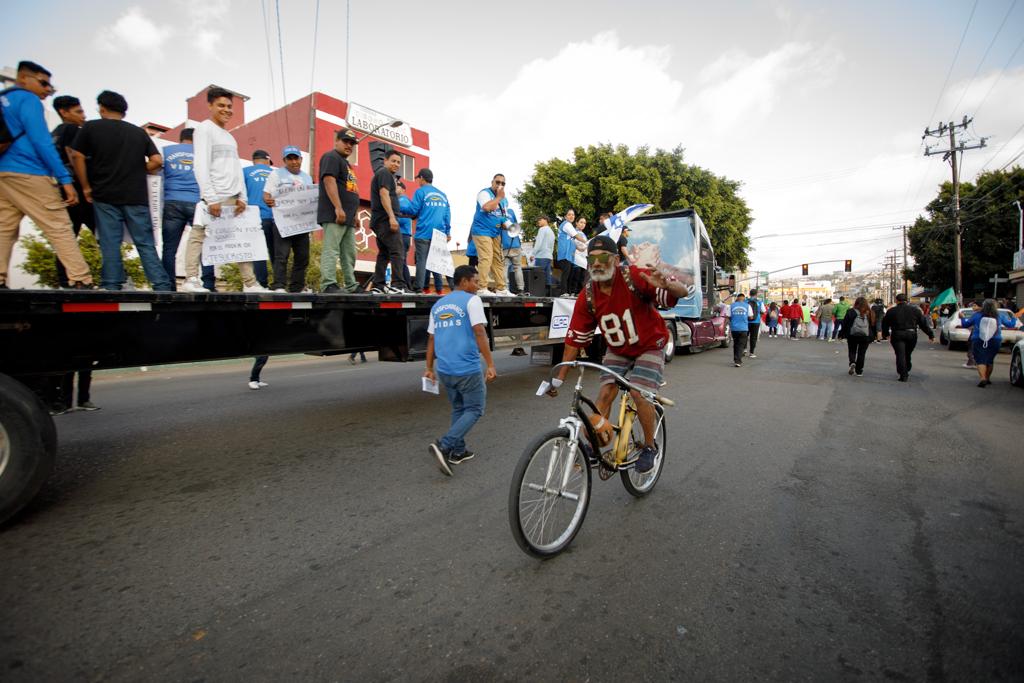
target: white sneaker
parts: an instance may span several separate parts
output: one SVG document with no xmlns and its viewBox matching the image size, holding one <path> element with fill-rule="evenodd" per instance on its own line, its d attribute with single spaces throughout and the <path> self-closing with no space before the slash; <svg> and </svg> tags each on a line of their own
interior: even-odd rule
<svg viewBox="0 0 1024 683">
<path fill-rule="evenodd" d="M 511 291 L 506 288 L 504 289 L 498 290 L 495 292 L 495 296 L 510 297 L 514 296 Z"/>
<path fill-rule="evenodd" d="M 181 286 L 180 291 L 196 293 L 209 293 L 210 290 L 205 288 L 199 278 L 187 278 Z"/>
<path fill-rule="evenodd" d="M 260 383 L 255 381 L 252 381 L 248 382 L 248 387 L 252 390 L 259 390 L 260 388 Z"/>
<path fill-rule="evenodd" d="M 243 293 L 267 293 L 271 291 L 261 285 L 257 284 L 252 286 L 243 286 Z"/>
<path fill-rule="evenodd" d="M 260 388 L 268 386 L 268 383 L 262 381 L 258 381 L 257 383 Z"/>
<path fill-rule="evenodd" d="M 483 297 L 492 297 L 497 295 L 486 288 L 482 288 L 477 291 L 477 295 Z"/>
<path fill-rule="evenodd" d="M 754 354 L 749 354 L 749 358 L 754 359 L 758 357 Z"/>
</svg>

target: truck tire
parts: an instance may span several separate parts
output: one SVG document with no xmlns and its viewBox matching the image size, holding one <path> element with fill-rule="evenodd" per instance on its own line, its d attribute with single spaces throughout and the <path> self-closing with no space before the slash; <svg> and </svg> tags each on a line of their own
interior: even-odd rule
<svg viewBox="0 0 1024 683">
<path fill-rule="evenodd" d="M 5 375 L 0 375 L 0 524 L 5 522 L 25 506 L 38 492 L 52 471 L 56 453 L 56 431 L 51 417 L 40 399 L 23 384 Z"/>
<path fill-rule="evenodd" d="M 677 352 L 677 338 L 676 322 L 670 322 L 666 325 L 669 335 L 669 339 L 664 349 L 664 362 L 667 364 L 672 362 Z"/>
</svg>

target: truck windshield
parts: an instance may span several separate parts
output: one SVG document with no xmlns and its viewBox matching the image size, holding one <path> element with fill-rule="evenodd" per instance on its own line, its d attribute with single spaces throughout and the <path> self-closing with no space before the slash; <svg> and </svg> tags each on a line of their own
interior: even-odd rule
<svg viewBox="0 0 1024 683">
<path fill-rule="evenodd" d="M 675 310 L 679 316 L 696 318 L 700 317 L 702 305 L 702 276 L 699 265 L 699 257 L 693 219 L 687 216 L 674 216 L 669 217 L 635 220 L 630 225 L 629 243 L 627 249 L 631 264 L 646 268 L 659 267 L 668 274 L 676 276 L 682 282 L 693 287 L 691 296 L 680 300 Z"/>
</svg>

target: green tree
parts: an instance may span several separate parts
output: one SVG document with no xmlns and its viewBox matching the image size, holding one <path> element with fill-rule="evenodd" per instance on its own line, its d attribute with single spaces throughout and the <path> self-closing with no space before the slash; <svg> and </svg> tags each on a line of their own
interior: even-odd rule
<svg viewBox="0 0 1024 683">
<path fill-rule="evenodd" d="M 34 235 L 27 235 L 19 241 L 26 254 L 26 259 L 20 268 L 25 272 L 36 277 L 37 284 L 44 287 L 57 288 L 59 285 L 55 257 L 52 247 L 45 239 Z M 93 233 L 87 228 L 83 227 L 78 238 L 79 248 L 91 272 L 94 282 L 100 283 L 101 267 L 102 259 L 97 241 Z M 126 274 L 136 288 L 149 287 L 138 256 L 129 256 L 130 245 L 122 245 L 122 259 Z"/>
<path fill-rule="evenodd" d="M 749 243 L 748 231 L 752 220 L 748 206 L 738 194 L 740 183 L 717 175 L 706 169 L 684 163 L 684 151 L 681 146 L 669 151 L 657 149 L 652 153 L 647 147 L 640 147 L 632 154 L 626 145 L 602 145 L 575 148 L 573 160 L 553 159 L 535 164 L 533 175 L 516 196 L 523 210 L 522 220 L 525 234 L 531 238 L 536 233 L 536 217 L 544 213 L 562 215 L 570 208 L 593 223 L 601 213 L 620 211 L 635 203 L 652 203 L 658 211 L 694 208 L 707 226 L 719 264 L 726 268 L 746 269 L 749 265 L 747 254 Z"/>
<path fill-rule="evenodd" d="M 1008 171 L 994 171 L 980 174 L 973 183 L 961 183 L 962 272 L 964 294 L 969 296 L 992 289 L 989 280 L 996 273 L 1005 275 L 1012 267 L 1012 258 L 1017 246 L 1018 212 L 1013 204 L 1024 190 L 1024 169 L 1017 165 Z M 916 283 L 929 287 L 945 288 L 953 285 L 955 280 L 953 202 L 952 182 L 941 184 L 937 197 L 926 206 L 926 216 L 920 217 L 908 231 L 909 248 L 915 262 L 914 267 L 908 270 L 908 277 Z"/>
</svg>

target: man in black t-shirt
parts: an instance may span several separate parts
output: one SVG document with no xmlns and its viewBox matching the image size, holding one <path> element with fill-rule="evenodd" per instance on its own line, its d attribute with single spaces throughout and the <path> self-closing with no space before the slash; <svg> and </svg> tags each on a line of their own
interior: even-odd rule
<svg viewBox="0 0 1024 683">
<path fill-rule="evenodd" d="M 53 107 L 63 121 L 50 133 L 61 160 L 70 173 L 74 175 L 69 155 L 69 150 L 82 125 L 86 119 L 84 111 L 78 98 L 68 95 L 56 97 L 53 102 Z M 76 180 L 72 182 L 80 201 L 67 209 L 74 234 L 77 238 L 83 223 L 95 234 L 94 212 L 91 205 L 84 201 L 80 185 Z M 55 256 L 59 285 L 65 288 L 69 286 L 66 270 L 60 260 Z"/>
<path fill-rule="evenodd" d="M 355 233 L 358 219 L 359 199 L 357 180 L 348 160 L 358 139 L 351 130 L 343 129 L 336 132 L 335 148 L 321 156 L 319 167 L 319 193 L 317 222 L 324 228 L 321 261 L 321 292 L 326 294 L 358 292 L 358 286 L 355 276 L 356 248 Z M 339 287 L 337 280 L 337 270 L 340 255 L 343 287 Z"/>
<path fill-rule="evenodd" d="M 151 139 L 142 129 L 123 120 L 128 104 L 122 95 L 104 90 L 97 98 L 101 119 L 85 122 L 72 144 L 72 162 L 85 199 L 94 207 L 102 260 L 101 287 L 110 290 L 121 290 L 126 278 L 121 256 L 122 235 L 126 227 L 138 252 L 146 276 L 155 291 L 173 291 L 173 287 L 156 251 L 148 197 L 147 173 L 154 172 L 162 167 L 162 158 Z"/>
<path fill-rule="evenodd" d="M 404 277 L 404 250 L 397 218 L 400 212 L 395 177 L 401 162 L 401 154 L 394 150 L 387 152 L 383 166 L 375 172 L 371 185 L 371 225 L 377 240 L 378 251 L 373 279 L 373 292 L 378 293 L 405 293 L 410 288 Z M 391 286 L 386 285 L 386 269 L 391 264 Z"/>
</svg>

